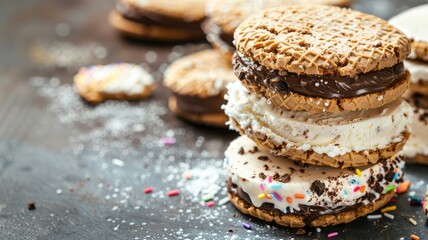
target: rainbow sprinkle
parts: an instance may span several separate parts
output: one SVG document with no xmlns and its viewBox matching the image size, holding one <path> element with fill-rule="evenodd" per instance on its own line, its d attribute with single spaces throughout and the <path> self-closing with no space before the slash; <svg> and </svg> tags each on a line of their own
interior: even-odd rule
<svg viewBox="0 0 428 240">
<path fill-rule="evenodd" d="M 267 196 L 263 193 L 262 193 L 258 195 L 258 198 L 261 199 L 265 198 Z"/>
<path fill-rule="evenodd" d="M 303 194 L 296 194 L 293 196 L 297 199 L 304 199 L 305 197 L 305 195 Z"/>
<path fill-rule="evenodd" d="M 263 191 L 264 191 L 264 187 L 262 183 L 260 185 L 260 190 Z"/>
<path fill-rule="evenodd" d="M 417 235 L 413 234 L 411 234 L 410 237 L 412 240 L 420 240 L 420 239 Z"/>
<path fill-rule="evenodd" d="M 160 142 L 164 145 L 174 145 L 176 143 L 176 139 L 172 137 L 162 137 L 160 140 Z"/>
<path fill-rule="evenodd" d="M 407 192 L 411 184 L 412 183 L 408 180 L 400 184 L 399 185 L 397 189 L 397 193 L 400 194 Z"/>
<path fill-rule="evenodd" d="M 385 212 L 384 215 L 386 217 L 392 220 L 396 217 L 395 216 L 391 214 Z"/>
<path fill-rule="evenodd" d="M 396 186 L 394 185 L 390 185 L 385 188 L 385 189 L 387 193 L 391 191 L 396 189 Z"/>
<path fill-rule="evenodd" d="M 353 191 L 354 192 L 355 192 L 359 191 L 361 187 L 360 186 L 356 186 Z"/>
<path fill-rule="evenodd" d="M 291 197 L 288 197 L 286 198 L 287 202 L 291 204 L 293 201 Z"/>
<path fill-rule="evenodd" d="M 281 188 L 282 187 L 280 183 L 274 183 L 270 184 L 270 187 L 273 189 L 277 190 Z"/>
<path fill-rule="evenodd" d="M 275 199 L 281 202 L 283 199 L 277 192 L 273 192 L 272 195 Z"/>
<path fill-rule="evenodd" d="M 245 229 L 250 230 L 252 230 L 252 226 L 249 224 L 245 222 L 243 222 L 242 225 Z"/>
<path fill-rule="evenodd" d="M 268 178 L 268 182 L 271 183 L 272 183 L 272 178 L 273 180 L 272 176 L 269 176 Z"/>
<path fill-rule="evenodd" d="M 208 207 L 212 207 L 216 204 L 215 203 L 214 201 L 210 201 L 206 203 L 206 206 Z"/>
<path fill-rule="evenodd" d="M 171 197 L 179 195 L 179 190 L 177 189 L 173 189 L 175 190 L 168 191 L 167 194 L 170 198 Z"/>
<path fill-rule="evenodd" d="M 409 218 L 409 222 L 415 226 L 417 225 L 417 223 L 413 218 Z"/>
<path fill-rule="evenodd" d="M 391 211 L 395 211 L 397 208 L 394 204 L 393 206 L 389 206 L 382 209 L 381 208 L 381 213 L 383 213 Z"/>
<path fill-rule="evenodd" d="M 339 233 L 337 232 L 334 232 L 330 233 L 326 236 L 329 238 L 331 238 L 339 235 Z"/>
<path fill-rule="evenodd" d="M 144 189 L 144 193 L 146 194 L 154 192 L 153 191 L 153 187 L 148 187 Z"/>
<path fill-rule="evenodd" d="M 355 171 L 358 176 L 361 177 L 362 175 L 362 174 L 360 170 L 361 169 L 356 169 Z"/>
</svg>

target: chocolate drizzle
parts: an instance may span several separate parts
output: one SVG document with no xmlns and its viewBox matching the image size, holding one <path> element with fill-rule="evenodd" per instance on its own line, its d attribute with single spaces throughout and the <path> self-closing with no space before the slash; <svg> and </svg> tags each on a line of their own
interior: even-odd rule
<svg viewBox="0 0 428 240">
<path fill-rule="evenodd" d="M 180 110 L 188 113 L 199 114 L 212 114 L 223 113 L 221 106 L 227 102 L 221 95 L 212 97 L 202 98 L 197 97 L 193 96 L 187 96 L 174 93 L 174 97 L 176 98 L 177 106 Z"/>
<path fill-rule="evenodd" d="M 281 94 L 295 93 L 310 97 L 333 98 L 350 98 L 376 92 L 382 91 L 394 85 L 402 80 L 405 75 L 405 69 L 403 63 L 399 63 L 391 67 L 376 71 L 355 75 L 357 76 L 321 75 L 301 75 L 285 71 L 271 70 L 247 58 L 240 53 L 235 52 L 233 59 L 234 70 L 237 77 L 242 81 L 247 81 L 253 84 L 262 85 L 272 90 Z"/>
<path fill-rule="evenodd" d="M 175 28 L 179 28 L 194 29 L 200 31 L 200 26 L 203 20 L 204 19 L 189 21 L 182 19 L 175 18 L 157 13 L 146 11 L 142 13 L 122 1 L 118 1 L 116 5 L 116 10 L 126 19 L 137 22 L 142 23 L 146 25 L 152 25 L 168 27 Z"/>
</svg>

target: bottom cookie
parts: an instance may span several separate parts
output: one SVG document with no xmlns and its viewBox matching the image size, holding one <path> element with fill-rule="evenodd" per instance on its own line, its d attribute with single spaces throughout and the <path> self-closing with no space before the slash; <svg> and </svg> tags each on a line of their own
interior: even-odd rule
<svg viewBox="0 0 428 240">
<path fill-rule="evenodd" d="M 316 227 L 323 227 L 332 226 L 353 221 L 358 218 L 365 216 L 377 210 L 389 202 L 395 194 L 394 192 L 387 193 L 371 204 L 359 207 L 335 214 L 326 215 L 310 218 L 291 213 L 289 214 L 283 214 L 276 210 L 268 210 L 256 207 L 249 204 L 234 194 L 229 192 L 228 195 L 233 205 L 241 212 L 268 222 L 274 222 L 280 225 L 288 227 L 299 228 L 307 226 Z"/>
<path fill-rule="evenodd" d="M 210 126 L 222 128 L 226 128 L 227 127 L 225 123 L 228 119 L 226 115 L 222 112 L 214 113 L 194 113 L 186 111 L 179 107 L 179 103 L 177 101 L 177 97 L 173 95 L 169 98 L 168 105 L 170 110 L 175 114 L 181 118 L 193 123 Z M 203 100 L 202 98 L 198 100 L 200 101 L 195 101 L 194 103 L 195 105 L 199 104 L 203 105 L 204 98 Z"/>
<path fill-rule="evenodd" d="M 299 227 L 310 226 L 314 227 L 335 225 L 349 222 L 366 215 L 378 209 L 387 203 L 395 194 L 394 189 L 402 182 L 404 162 L 397 157 L 390 158 L 378 163 L 365 166 L 359 168 L 335 169 L 330 167 L 302 164 L 283 157 L 275 157 L 266 150 L 259 147 L 247 137 L 240 136 L 230 144 L 225 153 L 224 167 L 228 170 L 229 176 L 227 187 L 230 199 L 240 211 L 266 221 L 275 222 L 286 227 Z"/>
</svg>

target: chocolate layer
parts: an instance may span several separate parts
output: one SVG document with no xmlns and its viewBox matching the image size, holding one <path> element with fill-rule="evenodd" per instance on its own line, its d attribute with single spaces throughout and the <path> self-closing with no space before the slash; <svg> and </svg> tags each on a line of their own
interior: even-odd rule
<svg viewBox="0 0 428 240">
<path fill-rule="evenodd" d="M 281 94 L 295 93 L 309 97 L 334 98 L 349 98 L 382 91 L 391 87 L 402 80 L 405 75 L 405 69 L 403 63 L 399 63 L 391 67 L 380 70 L 357 75 L 353 77 L 349 76 L 327 75 L 301 75 L 285 71 L 271 70 L 243 56 L 242 54 L 235 52 L 233 59 L 234 70 L 236 74 L 241 81 L 245 80 L 255 84 L 259 84 Z"/>
<path fill-rule="evenodd" d="M 187 96 L 174 93 L 174 97 L 176 98 L 177 106 L 180 110 L 187 113 L 196 114 L 212 114 L 223 113 L 221 106 L 227 102 L 222 95 L 212 97 L 202 98 L 197 97 L 193 96 Z"/>
<path fill-rule="evenodd" d="M 212 21 L 209 18 L 202 23 L 202 29 L 207 36 L 207 40 L 215 45 L 219 46 L 223 49 L 227 51 L 232 53 L 235 51 L 235 47 L 233 44 L 233 34 L 228 34 L 222 31 L 222 29 Z"/>
<path fill-rule="evenodd" d="M 125 18 L 129 20 L 141 23 L 147 25 L 154 25 L 159 26 L 181 28 L 192 29 L 196 29 L 200 31 L 200 26 L 203 20 L 203 19 L 195 21 L 187 21 L 183 19 L 179 19 L 168 16 L 162 14 L 156 13 L 149 11 L 142 13 L 125 3 L 119 0 L 116 6 L 116 10 Z"/>
</svg>

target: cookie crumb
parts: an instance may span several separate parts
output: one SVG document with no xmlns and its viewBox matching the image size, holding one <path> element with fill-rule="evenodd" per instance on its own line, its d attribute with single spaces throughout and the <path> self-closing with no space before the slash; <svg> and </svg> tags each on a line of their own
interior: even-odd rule
<svg viewBox="0 0 428 240">
<path fill-rule="evenodd" d="M 36 209 L 35 202 L 33 201 L 28 201 L 27 204 L 28 211 L 29 209 L 31 211 Z"/>
</svg>

